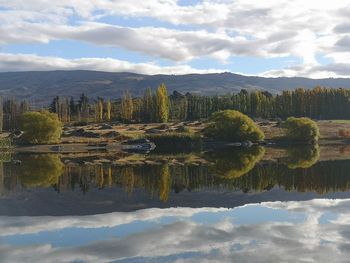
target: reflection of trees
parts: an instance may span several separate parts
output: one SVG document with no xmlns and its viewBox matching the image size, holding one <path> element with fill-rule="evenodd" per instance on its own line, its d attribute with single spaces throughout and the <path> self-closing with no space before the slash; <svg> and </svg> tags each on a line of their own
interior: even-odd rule
<svg viewBox="0 0 350 263">
<path fill-rule="evenodd" d="M 123 167 L 121 170 L 121 182 L 123 186 L 126 190 L 128 194 L 132 194 L 134 187 L 135 180 L 134 171 L 132 167 Z"/>
<path fill-rule="evenodd" d="M 22 163 L 19 167 L 20 179 L 23 186 L 30 187 L 47 187 L 58 183 L 58 180 L 63 171 L 63 165 L 58 155 L 52 155 L 28 155 L 21 158 Z"/>
<path fill-rule="evenodd" d="M 314 165 L 319 160 L 320 156 L 320 147 L 317 145 L 308 145 L 306 146 L 295 146 L 288 149 L 288 158 L 287 156 L 286 161 L 287 166 L 291 169 L 302 168 L 306 169 Z"/>
<path fill-rule="evenodd" d="M 257 146 L 259 147 L 254 147 L 241 149 L 231 148 L 219 151 L 220 152 L 211 152 L 207 154 L 206 158 L 209 162 L 213 163 L 212 169 L 215 174 L 221 177 L 228 179 L 234 179 L 246 174 L 253 169 L 257 162 L 261 160 L 264 155 L 265 151 L 263 147 Z"/>
<path fill-rule="evenodd" d="M 162 166 L 161 171 L 159 183 L 159 199 L 165 202 L 167 201 L 169 197 L 170 187 L 170 179 L 169 166 L 170 165 L 166 164 Z"/>
<path fill-rule="evenodd" d="M 204 189 L 216 189 L 235 190 L 239 189 L 243 191 L 266 191 L 274 187 L 282 187 L 288 191 L 294 191 L 303 192 L 310 191 L 322 193 L 350 190 L 350 160 L 326 161 L 319 162 L 308 168 L 289 168 L 284 162 L 268 161 L 257 162 L 263 154 L 263 150 L 257 149 L 248 149 L 244 152 L 216 153 L 205 155 L 212 164 L 189 164 L 170 161 L 156 162 L 149 164 L 128 165 L 94 164 L 87 165 L 69 164 L 64 168 L 58 155 L 32 155 L 15 158 L 22 160 L 22 164 L 3 163 L 3 185 L 4 193 L 15 190 L 18 185 L 44 187 L 53 186 L 59 192 L 80 190 L 84 193 L 94 189 L 103 189 L 109 187 L 117 187 L 122 188 L 131 195 L 135 189 L 144 189 L 151 197 L 158 198 L 164 202 L 168 200 L 171 192 L 179 193 L 183 191 L 188 191 Z"/>
</svg>

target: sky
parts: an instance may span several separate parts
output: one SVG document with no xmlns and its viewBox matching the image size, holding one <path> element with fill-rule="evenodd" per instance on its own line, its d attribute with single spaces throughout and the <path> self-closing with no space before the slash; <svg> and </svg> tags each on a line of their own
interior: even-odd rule
<svg viewBox="0 0 350 263">
<path fill-rule="evenodd" d="M 270 202 L 231 209 L 215 208 L 191 208 L 147 209 L 126 213 L 119 212 L 100 215 L 50 217 L 46 216 L 24 217 L 0 217 L 1 232 L 0 253 L 5 262 L 153 262 L 171 262 L 182 263 L 211 262 L 215 263 L 226 262 L 333 262 L 349 262 L 350 250 L 349 213 L 350 199 L 315 199 L 310 201 Z M 87 238 L 74 239 L 73 233 L 78 233 Z M 252 214 L 259 215 L 252 218 Z"/>
<path fill-rule="evenodd" d="M 94 70 L 114 72 L 132 72 L 146 74 L 175 74 L 229 72 L 270 77 L 293 76 L 316 78 L 341 77 L 349 77 L 350 71 L 350 2 L 346 0 L 327 1 L 323 0 L 266 0 L 262 1 L 246 0 L 86 0 L 0 0 L 0 71 L 57 70 Z"/>
</svg>

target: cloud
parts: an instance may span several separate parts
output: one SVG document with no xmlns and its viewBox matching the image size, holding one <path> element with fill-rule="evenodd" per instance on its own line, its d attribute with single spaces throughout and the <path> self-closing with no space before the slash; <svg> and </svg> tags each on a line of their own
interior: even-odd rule
<svg viewBox="0 0 350 263">
<path fill-rule="evenodd" d="M 333 262 L 335 257 L 338 262 L 347 262 L 350 255 L 349 245 L 350 241 L 349 226 L 349 216 L 350 200 L 331 200 L 322 199 L 300 202 L 272 202 L 264 203 L 259 206 L 270 209 L 269 214 L 273 215 L 276 221 L 266 220 L 262 222 L 253 224 L 233 224 L 231 216 L 216 223 L 201 223 L 180 217 L 178 221 L 168 224 L 152 228 L 123 237 L 99 241 L 86 245 L 67 248 L 56 248 L 48 244 L 44 245 L 12 246 L 4 244 L 0 245 L 0 253 L 4 262 L 69 262 L 73 261 L 96 262 L 130 259 L 151 262 L 269 262 Z M 120 214 L 108 214 L 105 221 L 128 222 L 119 218 L 128 217 L 136 219 L 146 215 L 145 219 L 166 217 L 168 212 L 172 215 L 182 212 L 188 217 L 200 211 L 197 209 L 185 208 L 174 209 L 164 212 L 160 209 L 141 213 L 133 218 L 132 213 Z M 291 222 L 279 219 L 274 210 L 281 210 L 293 217 L 299 214 L 303 219 L 299 222 Z M 76 217 L 75 227 L 82 220 L 83 227 L 88 221 L 90 227 L 100 227 L 105 225 L 96 223 L 96 218 L 89 216 L 88 218 Z M 243 211 L 248 208 L 251 212 L 252 204 L 239 209 Z M 18 227 L 17 223 L 23 224 L 25 221 L 11 223 L 8 219 L 9 224 Z M 327 214 L 335 215 L 327 221 Z M 207 211 L 214 214 L 219 211 Z M 239 218 L 239 212 L 234 216 Z M 31 222 L 31 218 L 27 218 Z"/>
<path fill-rule="evenodd" d="M 144 27 L 137 28 L 123 27 L 98 23 L 87 23 L 77 26 L 60 25 L 53 27 L 48 25 L 32 24 L 26 23 L 19 27 L 10 26 L 1 28 L 0 31 L 4 37 L 0 39 L 0 43 L 6 44 L 13 43 L 47 43 L 53 40 L 73 40 L 86 42 L 106 47 L 121 48 L 128 50 L 142 53 L 147 55 L 179 62 L 192 60 L 196 58 L 209 57 L 225 60 L 234 55 L 249 56 L 287 56 L 289 51 L 276 48 L 280 43 L 281 39 L 290 38 L 290 34 L 274 34 L 270 39 L 264 40 L 260 39 L 254 40 L 249 40 L 243 37 L 231 37 L 226 34 L 218 33 L 211 33 L 202 30 L 194 31 L 182 31 L 164 28 Z"/>
<path fill-rule="evenodd" d="M 233 60 L 235 56 L 268 58 L 281 57 L 296 57 L 302 59 L 303 63 L 298 70 L 291 68 L 282 69 L 278 68 L 265 74 L 291 76 L 334 76 L 343 76 L 346 72 L 343 65 L 330 65 L 326 68 L 318 68 L 325 64 L 318 62 L 317 58 L 343 52 L 350 52 L 348 42 L 349 25 L 347 18 L 350 3 L 346 0 L 325 1 L 321 2 L 316 0 L 304 1 L 270 0 L 264 1 L 244 0 L 228 1 L 204 0 L 192 5 L 185 5 L 176 0 L 131 0 L 127 1 L 117 0 L 92 0 L 88 1 L 54 0 L 49 3 L 43 0 L 33 0 L 29 1 L 17 0 L 8 1 L 0 0 L 0 24 L 1 44 L 26 43 L 37 43 L 44 44 L 54 40 L 66 39 L 86 42 L 105 47 L 119 48 L 148 55 L 156 60 L 160 58 L 183 63 L 199 58 L 208 57 L 216 59 L 223 64 Z M 121 26 L 103 19 L 110 17 L 124 18 L 136 21 L 134 26 Z M 143 20 L 154 19 L 154 26 L 142 26 Z"/>
<path fill-rule="evenodd" d="M 322 65 L 318 64 L 304 65 L 299 65 L 281 69 L 266 71 L 259 75 L 265 77 L 294 77 L 296 76 L 301 77 L 305 77 L 317 79 L 330 78 L 349 78 L 350 74 L 350 63 L 347 62 L 343 63 L 333 63 Z"/>
<path fill-rule="evenodd" d="M 62 70 L 91 70 L 113 72 L 131 72 L 143 74 L 177 74 L 200 73 L 215 73 L 222 72 L 222 70 L 208 69 L 201 70 L 193 68 L 187 65 L 164 66 L 160 66 L 152 62 L 148 63 L 133 63 L 126 61 L 110 58 L 89 58 L 67 59 L 56 57 L 48 57 L 26 54 L 16 54 L 0 53 L 0 72 L 15 71 L 39 71 Z"/>
<path fill-rule="evenodd" d="M 64 216 L 58 217 L 46 216 L 34 217 L 18 216 L 14 217 L 0 216 L 0 228 L 2 229 L 0 236 L 4 236 L 22 234 L 38 233 L 44 231 L 55 231 L 66 228 L 72 228 L 76 227 L 83 228 L 91 228 L 114 227 L 135 222 L 136 221 L 156 221 L 163 217 L 177 216 L 181 215 L 181 218 L 188 218 L 200 213 L 211 213 L 227 211 L 229 210 L 225 208 L 168 208 L 164 209 L 154 208 L 140 210 L 133 212 L 117 212 L 106 214 L 82 216 Z"/>
</svg>

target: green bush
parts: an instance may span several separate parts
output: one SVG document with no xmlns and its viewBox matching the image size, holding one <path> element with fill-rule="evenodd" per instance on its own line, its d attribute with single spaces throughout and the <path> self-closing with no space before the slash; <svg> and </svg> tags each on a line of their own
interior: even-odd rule
<svg viewBox="0 0 350 263">
<path fill-rule="evenodd" d="M 225 141 L 237 142 L 249 140 L 252 141 L 259 141 L 264 139 L 264 133 L 260 129 L 254 122 L 254 121 L 247 116 L 237 111 L 233 110 L 227 110 L 223 111 L 217 112 L 211 116 L 209 120 L 209 124 L 203 131 L 205 136 Z"/>
<path fill-rule="evenodd" d="M 188 133 L 165 132 L 165 133 L 148 135 L 146 138 L 155 143 L 156 147 L 155 152 L 185 152 L 202 149 L 201 148 L 202 141 L 200 136 L 196 134 Z"/>
<path fill-rule="evenodd" d="M 314 143 L 318 141 L 320 137 L 320 134 L 319 129 L 317 123 L 310 119 L 305 117 L 300 118 L 290 117 L 284 122 L 283 127 L 287 129 L 286 138 L 288 140 L 296 141 L 297 142 L 310 143 Z"/>
<path fill-rule="evenodd" d="M 62 132 L 62 126 L 63 126 L 61 122 L 58 118 L 57 114 L 51 113 L 47 111 L 41 111 L 39 112 L 27 112 L 23 114 L 21 121 L 21 129 L 23 130 L 23 134 L 21 138 L 25 143 L 36 144 L 41 144 L 58 143 L 60 140 Z"/>
</svg>

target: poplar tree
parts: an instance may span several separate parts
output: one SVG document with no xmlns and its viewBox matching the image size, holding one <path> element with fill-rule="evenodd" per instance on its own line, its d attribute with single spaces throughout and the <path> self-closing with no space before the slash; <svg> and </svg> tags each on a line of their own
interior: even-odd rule
<svg viewBox="0 0 350 263">
<path fill-rule="evenodd" d="M 154 106 L 153 101 L 152 92 L 151 88 L 147 88 L 144 95 L 143 99 L 142 116 L 142 120 L 145 122 L 151 122 L 153 119 L 154 121 L 153 110 Z"/>
<path fill-rule="evenodd" d="M 108 99 L 106 103 L 106 120 L 109 122 L 111 119 L 111 112 L 112 106 L 110 100 Z"/>
<path fill-rule="evenodd" d="M 129 91 L 125 91 L 122 98 L 121 103 L 121 119 L 125 121 L 131 121 L 133 116 L 133 102 L 132 97 Z"/>
<path fill-rule="evenodd" d="M 97 104 L 97 121 L 101 122 L 102 120 L 103 122 L 103 99 L 101 98 L 99 98 Z"/>
<path fill-rule="evenodd" d="M 160 122 L 167 122 L 169 117 L 169 101 L 167 93 L 167 89 L 164 83 L 162 84 L 161 84 L 157 90 L 156 96 L 157 106 L 157 121 Z"/>
</svg>

